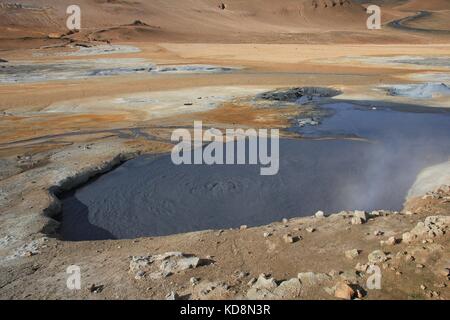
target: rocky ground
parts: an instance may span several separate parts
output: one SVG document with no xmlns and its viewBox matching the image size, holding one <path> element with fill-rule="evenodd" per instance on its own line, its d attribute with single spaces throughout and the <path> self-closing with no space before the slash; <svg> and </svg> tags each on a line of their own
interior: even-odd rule
<svg viewBox="0 0 450 320">
<path fill-rule="evenodd" d="M 22 241 L 9 235 L 1 237 L 0 241 L 4 254 L 13 243 L 15 248 L 1 260 L 0 298 L 55 299 L 307 299 L 449 299 L 450 254 L 448 250 L 450 218 L 450 188 L 444 186 L 426 195 L 409 200 L 402 212 L 375 211 L 368 213 L 360 211 L 345 212 L 329 215 L 319 212 L 313 217 L 286 220 L 255 228 L 242 227 L 234 230 L 213 230 L 155 238 L 113 241 L 81 242 L 65 242 L 58 239 L 57 234 L 46 235 L 37 231 Z M 71 264 L 81 267 L 81 290 L 69 290 L 66 285 L 68 275 L 66 271 Z M 380 289 L 372 289 L 374 269 L 374 265 L 380 268 Z"/>
</svg>

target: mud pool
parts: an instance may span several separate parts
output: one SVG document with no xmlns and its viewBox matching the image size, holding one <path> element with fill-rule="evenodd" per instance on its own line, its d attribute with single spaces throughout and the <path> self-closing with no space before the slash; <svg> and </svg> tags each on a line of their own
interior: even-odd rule
<svg viewBox="0 0 450 320">
<path fill-rule="evenodd" d="M 30 83 L 63 80 L 76 80 L 97 77 L 116 76 L 138 74 L 143 75 L 176 74 L 220 73 L 226 73 L 238 70 L 233 68 L 209 65 L 164 65 L 158 66 L 144 59 L 136 58 L 104 58 L 106 59 L 74 60 L 39 63 L 32 61 L 16 61 L 4 63 L 0 66 L 0 84 Z"/>
<path fill-rule="evenodd" d="M 258 165 L 186 165 L 174 166 L 169 155 L 141 156 L 98 178 L 64 197 L 61 230 L 62 237 L 67 240 L 87 240 L 133 238 L 144 236 L 159 236 L 208 229 L 221 229 L 243 225 L 254 226 L 266 224 L 286 218 L 310 215 L 321 209 L 327 213 L 349 210 L 401 209 L 404 200 L 417 175 L 425 168 L 448 160 L 450 155 L 450 113 L 436 109 L 424 112 L 407 112 L 397 109 L 364 107 L 349 103 L 327 103 L 321 107 L 327 115 L 321 118 L 318 125 L 291 128 L 305 139 L 281 139 L 280 144 L 280 170 L 277 176 L 260 176 Z"/>
</svg>

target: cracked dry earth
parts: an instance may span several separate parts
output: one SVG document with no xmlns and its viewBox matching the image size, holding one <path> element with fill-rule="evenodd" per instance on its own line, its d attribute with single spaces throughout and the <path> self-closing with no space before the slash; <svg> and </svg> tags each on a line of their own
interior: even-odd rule
<svg viewBox="0 0 450 320">
<path fill-rule="evenodd" d="M 429 299 L 449 299 L 450 253 L 448 249 L 450 227 L 450 187 L 443 186 L 422 197 L 409 200 L 402 212 L 374 211 L 369 213 L 360 211 L 343 212 L 327 216 L 320 211 L 314 216 L 280 221 L 262 227 L 204 231 L 163 237 L 116 241 L 66 242 L 37 233 L 33 235 L 34 240 L 26 243 L 15 250 L 15 257 L 2 261 L 0 276 L 0 298 L 55 299 Z M 67 277 L 66 270 L 69 265 L 78 265 L 81 269 L 81 290 L 70 291 L 66 285 Z M 377 265 L 381 273 L 381 290 L 371 290 L 367 282 L 374 269 Z M 15 239 L 1 238 L 1 246 Z"/>
</svg>

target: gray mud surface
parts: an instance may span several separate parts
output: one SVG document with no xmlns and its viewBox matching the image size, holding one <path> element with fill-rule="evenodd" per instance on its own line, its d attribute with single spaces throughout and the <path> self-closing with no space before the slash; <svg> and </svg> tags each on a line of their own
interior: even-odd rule
<svg viewBox="0 0 450 320">
<path fill-rule="evenodd" d="M 62 61 L 43 63 L 38 63 L 31 61 L 17 61 L 5 63 L 0 66 L 0 84 L 23 83 L 42 82 L 58 80 L 74 80 L 95 77 L 115 76 L 135 74 L 147 74 L 151 75 L 158 74 L 221 73 L 231 72 L 236 69 L 209 65 L 187 65 L 165 66 L 157 66 L 143 59 L 133 58 L 128 59 L 114 58 L 104 58 L 106 59 L 76 60 Z"/>
<path fill-rule="evenodd" d="M 263 225 L 284 218 L 309 215 L 319 210 L 334 212 L 345 210 L 400 209 L 409 190 L 420 171 L 424 168 L 447 160 L 450 155 L 450 115 L 446 113 L 415 113 L 401 112 L 384 108 L 375 110 L 346 103 L 335 103 L 322 106 L 330 115 L 321 119 L 320 125 L 292 129 L 312 140 L 281 139 L 280 144 L 280 172 L 274 176 L 260 176 L 260 165 L 173 165 L 169 155 L 139 157 L 104 175 L 66 196 L 63 202 L 61 235 L 67 240 L 84 240 L 126 238 L 166 235 L 200 230 L 236 227 L 245 224 L 251 226 Z M 353 140 L 347 137 L 363 138 Z"/>
</svg>

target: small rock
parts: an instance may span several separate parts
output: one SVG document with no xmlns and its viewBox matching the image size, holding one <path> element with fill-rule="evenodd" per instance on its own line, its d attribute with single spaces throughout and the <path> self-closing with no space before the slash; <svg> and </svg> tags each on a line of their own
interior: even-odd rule
<svg viewBox="0 0 450 320">
<path fill-rule="evenodd" d="M 397 243 L 397 239 L 395 237 L 391 237 L 386 241 L 385 242 L 386 245 L 390 245 L 391 246 L 396 244 Z"/>
<path fill-rule="evenodd" d="M 92 293 L 99 293 L 103 291 L 104 287 L 103 285 L 97 285 L 93 284 L 89 287 L 89 291 Z"/>
<path fill-rule="evenodd" d="M 375 217 L 377 217 L 381 215 L 380 211 L 375 210 L 371 212 L 370 215 L 370 216 Z"/>
<path fill-rule="evenodd" d="M 288 224 L 288 219 L 287 218 L 283 218 L 282 221 L 282 223 L 286 224 L 287 222 Z"/>
<path fill-rule="evenodd" d="M 407 243 L 411 243 L 416 237 L 416 235 L 411 234 L 413 233 L 407 232 L 405 233 L 403 233 L 402 238 L 402 242 Z"/>
<path fill-rule="evenodd" d="M 368 255 L 368 259 L 370 263 L 380 263 L 384 262 L 388 260 L 388 258 L 384 252 L 380 250 L 375 250 Z"/>
<path fill-rule="evenodd" d="M 268 237 L 272 236 L 272 233 L 268 232 L 264 232 L 263 235 L 264 238 L 268 238 Z"/>
<path fill-rule="evenodd" d="M 298 241 L 298 237 L 295 237 L 289 234 L 285 234 L 283 237 L 284 242 L 287 243 L 293 243 L 297 241 Z"/>
<path fill-rule="evenodd" d="M 416 268 L 419 269 L 423 269 L 425 266 L 422 264 L 416 264 Z"/>
<path fill-rule="evenodd" d="M 351 249 L 353 250 L 349 250 L 345 251 L 345 256 L 349 259 L 353 259 L 359 256 L 360 252 L 358 249 Z"/>
<path fill-rule="evenodd" d="M 172 300 L 170 301 L 178 300 L 180 299 L 179 295 L 175 292 L 174 291 L 170 292 L 169 294 L 167 294 L 165 298 L 167 299 L 165 300 Z"/>
<path fill-rule="evenodd" d="M 309 233 L 312 233 L 316 231 L 316 229 L 312 227 L 308 227 L 307 229 L 306 227 L 306 231 Z"/>
<path fill-rule="evenodd" d="M 315 213 L 315 217 L 318 218 L 324 218 L 325 216 L 324 212 L 322 211 L 318 211 Z"/>
<path fill-rule="evenodd" d="M 139 271 L 135 274 L 135 278 L 136 280 L 140 280 L 144 278 L 145 276 L 145 272 L 143 271 Z"/>
<path fill-rule="evenodd" d="M 252 286 L 257 280 L 256 278 L 251 278 L 247 284 L 248 286 Z"/>
<path fill-rule="evenodd" d="M 411 262 L 415 261 L 415 257 L 409 254 L 408 253 L 405 257 L 405 261 L 407 262 Z"/>
<path fill-rule="evenodd" d="M 241 279 L 247 277 L 249 274 L 246 272 L 241 271 L 237 270 L 238 271 L 235 271 L 234 275 L 236 279 Z"/>
<path fill-rule="evenodd" d="M 191 277 L 190 280 L 190 284 L 193 286 L 197 285 L 199 281 L 199 278 L 193 277 Z"/>
<path fill-rule="evenodd" d="M 335 286 L 334 295 L 337 299 L 338 298 L 346 300 L 350 300 L 354 298 L 355 294 L 355 292 L 347 283 L 343 282 L 340 282 Z"/>
<path fill-rule="evenodd" d="M 364 223 L 365 221 L 359 217 L 352 217 L 351 222 L 352 225 L 360 225 Z"/>
<path fill-rule="evenodd" d="M 425 285 L 421 284 L 420 287 L 422 290 L 426 290 L 427 288 Z"/>
<path fill-rule="evenodd" d="M 443 276 L 446 277 L 450 277 L 450 268 L 447 268 L 445 267 L 441 269 L 439 273 Z"/>
<path fill-rule="evenodd" d="M 240 230 L 244 230 L 248 228 L 248 226 L 246 225 L 241 225 L 240 228 Z"/>
<path fill-rule="evenodd" d="M 385 233 L 383 231 L 377 230 L 375 231 L 374 232 L 374 236 L 381 236 Z"/>
<path fill-rule="evenodd" d="M 58 33 L 51 33 L 46 36 L 50 39 L 60 39 L 63 35 L 64 34 Z"/>
</svg>

